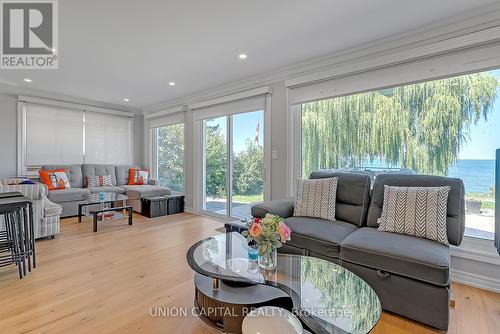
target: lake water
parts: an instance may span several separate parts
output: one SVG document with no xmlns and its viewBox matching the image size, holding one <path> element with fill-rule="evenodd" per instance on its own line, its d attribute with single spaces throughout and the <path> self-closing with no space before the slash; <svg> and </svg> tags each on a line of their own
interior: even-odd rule
<svg viewBox="0 0 500 334">
<path fill-rule="evenodd" d="M 495 160 L 458 160 L 455 166 L 451 167 L 447 176 L 461 178 L 464 183 L 466 193 L 472 192 L 475 193 L 490 193 L 490 188 L 495 185 Z"/>
<path fill-rule="evenodd" d="M 490 193 L 490 188 L 495 185 L 495 160 L 471 160 L 465 159 L 463 160 L 457 160 L 457 164 L 450 168 L 447 176 L 461 178 L 464 183 L 466 193 L 482 193 L 486 194 Z M 376 160 L 369 162 L 365 162 L 363 166 L 371 166 L 376 168 L 393 167 L 395 166 L 388 166 L 385 162 Z"/>
</svg>

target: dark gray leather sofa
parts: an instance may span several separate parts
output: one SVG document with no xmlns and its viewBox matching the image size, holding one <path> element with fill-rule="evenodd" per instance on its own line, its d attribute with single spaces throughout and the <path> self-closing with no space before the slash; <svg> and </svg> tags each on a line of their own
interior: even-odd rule
<svg viewBox="0 0 500 334">
<path fill-rule="evenodd" d="M 449 244 L 460 245 L 463 236 L 465 216 L 464 189 L 462 180 L 453 178 L 424 175 L 400 174 L 378 174 L 371 191 L 371 182 L 369 174 L 345 172 L 316 172 L 311 174 L 310 178 L 338 177 L 336 220 L 332 221 L 305 217 L 293 217 L 293 199 L 280 200 L 256 205 L 252 208 L 252 215 L 260 218 L 268 212 L 281 215 L 292 230 L 292 239 L 280 249 L 280 252 L 299 254 L 323 258 L 342 265 L 360 276 L 375 290 L 379 297 L 384 310 L 396 313 L 443 330 L 448 329 L 449 315 L 450 283 L 450 262 L 449 247 L 430 240 L 387 232 L 379 231 L 377 221 L 382 212 L 384 185 L 405 186 L 451 186 L 448 200 L 447 229 Z"/>
</svg>

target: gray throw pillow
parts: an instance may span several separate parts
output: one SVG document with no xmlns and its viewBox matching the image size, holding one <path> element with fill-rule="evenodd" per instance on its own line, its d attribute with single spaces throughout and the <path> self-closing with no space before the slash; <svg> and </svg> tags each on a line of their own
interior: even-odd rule
<svg viewBox="0 0 500 334">
<path fill-rule="evenodd" d="M 301 216 L 325 219 L 328 220 L 335 220 L 336 195 L 337 189 L 338 177 L 333 178 L 315 179 L 297 179 L 297 194 L 294 206 L 294 216 Z"/>
<path fill-rule="evenodd" d="M 387 186 L 384 186 L 384 197 L 383 208 L 381 216 L 378 220 L 379 230 L 424 238 L 436 241 L 447 246 L 448 244 L 446 224 L 448 195 L 450 190 L 450 186 L 438 187 L 407 187 Z"/>
<path fill-rule="evenodd" d="M 110 175 L 106 175 L 102 176 L 87 176 L 87 187 L 95 187 L 108 186 L 112 186 L 112 176 Z"/>
</svg>

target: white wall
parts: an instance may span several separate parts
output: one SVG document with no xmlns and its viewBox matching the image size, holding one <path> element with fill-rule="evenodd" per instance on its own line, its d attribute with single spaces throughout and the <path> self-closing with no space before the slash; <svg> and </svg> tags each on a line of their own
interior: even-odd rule
<svg viewBox="0 0 500 334">
<path fill-rule="evenodd" d="M 8 177 L 15 176 L 17 171 L 17 101 L 18 101 L 17 97 L 18 96 L 0 93 L 0 170 L 0 177 Z"/>
<path fill-rule="evenodd" d="M 144 125 L 144 117 L 141 115 L 135 115 L 133 119 L 133 147 L 134 163 L 135 165 L 144 166 L 145 164 L 143 151 L 145 146 L 143 133 Z"/>
</svg>

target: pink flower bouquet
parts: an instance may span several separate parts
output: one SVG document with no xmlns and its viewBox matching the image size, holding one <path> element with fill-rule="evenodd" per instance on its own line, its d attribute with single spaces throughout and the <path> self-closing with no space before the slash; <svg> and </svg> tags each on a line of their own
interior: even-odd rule
<svg viewBox="0 0 500 334">
<path fill-rule="evenodd" d="M 282 218 L 276 215 L 266 214 L 265 218 L 255 218 L 253 219 L 248 231 L 245 231 L 241 234 L 246 237 L 249 243 L 250 242 L 254 241 L 259 249 L 259 255 L 262 256 L 271 253 L 276 249 L 280 247 L 285 243 L 291 239 L 291 230 L 284 222 Z"/>
</svg>

